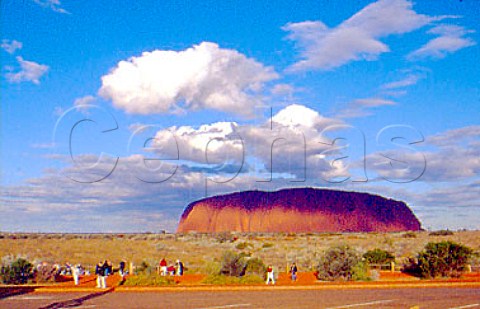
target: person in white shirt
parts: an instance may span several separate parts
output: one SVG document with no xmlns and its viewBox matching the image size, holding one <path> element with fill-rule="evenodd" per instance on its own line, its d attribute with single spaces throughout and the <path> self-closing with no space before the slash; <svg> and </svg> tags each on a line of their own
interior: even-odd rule
<svg viewBox="0 0 480 309">
<path fill-rule="evenodd" d="M 75 285 L 77 285 L 79 284 L 79 280 L 80 270 L 79 265 L 76 265 L 71 267 L 71 273 L 73 277 Z"/>
</svg>

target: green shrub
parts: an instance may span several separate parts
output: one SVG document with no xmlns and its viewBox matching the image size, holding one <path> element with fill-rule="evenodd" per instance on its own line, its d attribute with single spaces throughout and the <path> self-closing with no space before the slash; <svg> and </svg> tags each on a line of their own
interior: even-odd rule
<svg viewBox="0 0 480 309">
<path fill-rule="evenodd" d="M 144 261 L 142 261 L 139 266 L 136 267 L 136 273 L 139 274 L 149 275 L 155 273 L 156 273 L 156 269 L 154 266 L 150 266 L 150 265 L 148 262 Z"/>
<path fill-rule="evenodd" d="M 173 278 L 168 276 L 161 276 L 155 273 L 150 274 L 146 274 L 142 273 L 142 274 L 134 276 L 128 276 L 122 285 L 125 286 L 160 286 L 171 285 L 175 284 L 175 282 Z"/>
<path fill-rule="evenodd" d="M 231 276 L 239 277 L 244 275 L 247 264 L 244 254 L 238 254 L 234 252 L 230 251 L 225 251 L 221 259 L 221 263 L 220 274 Z"/>
<path fill-rule="evenodd" d="M 320 260 L 317 267 L 317 278 L 320 280 L 326 280 L 330 281 L 337 280 L 355 280 L 354 276 L 357 264 L 361 261 L 360 257 L 354 249 L 346 245 L 330 248 Z"/>
<path fill-rule="evenodd" d="M 370 281 L 372 280 L 368 273 L 368 265 L 366 262 L 362 261 L 359 261 L 352 269 L 352 280 L 359 281 Z"/>
<path fill-rule="evenodd" d="M 455 234 L 451 231 L 447 229 L 448 230 L 443 230 L 433 231 L 428 234 L 431 236 L 450 236 Z"/>
<path fill-rule="evenodd" d="M 202 272 L 208 275 L 216 275 L 220 274 L 221 269 L 221 265 L 219 262 L 215 261 L 209 261 L 204 263 L 202 268 Z"/>
<path fill-rule="evenodd" d="M 242 243 L 238 243 L 235 247 L 237 248 L 235 249 L 242 250 L 243 250 L 247 248 L 248 247 L 253 247 L 253 245 L 247 242 L 240 242 Z"/>
<path fill-rule="evenodd" d="M 25 259 L 19 258 L 10 263 L 1 267 L 0 272 L 1 277 L 4 284 L 25 284 L 31 276 L 32 274 L 33 265 Z"/>
<path fill-rule="evenodd" d="M 418 270 L 421 277 L 432 278 L 441 276 L 444 277 L 459 277 L 473 255 L 473 250 L 466 246 L 449 241 L 443 241 L 438 243 L 428 243 L 425 247 L 423 251 L 418 254 Z"/>
<path fill-rule="evenodd" d="M 206 284 L 220 285 L 243 284 L 255 284 L 264 283 L 264 279 L 261 277 L 257 275 L 247 275 L 240 277 L 236 277 L 221 275 L 210 275 L 203 279 L 201 283 Z"/>
<path fill-rule="evenodd" d="M 265 276 L 266 272 L 266 266 L 260 258 L 251 258 L 247 261 L 246 266 L 245 273 L 247 276 L 250 275 L 256 275 L 263 278 Z"/>
<path fill-rule="evenodd" d="M 385 250 L 384 250 L 377 248 L 376 249 L 367 251 L 363 256 L 363 257 L 368 264 L 386 264 L 391 262 L 395 260 L 395 258 L 393 254 Z"/>
</svg>

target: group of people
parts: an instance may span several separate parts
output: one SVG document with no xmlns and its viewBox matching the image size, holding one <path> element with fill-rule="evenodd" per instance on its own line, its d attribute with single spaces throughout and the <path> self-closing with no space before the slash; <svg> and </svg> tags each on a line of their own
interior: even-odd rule
<svg viewBox="0 0 480 309">
<path fill-rule="evenodd" d="M 104 260 L 106 261 L 101 261 L 96 265 L 95 269 L 95 273 L 97 277 L 96 281 L 97 285 L 97 288 L 107 288 L 107 284 L 106 279 L 109 276 L 113 275 L 114 271 L 113 270 L 113 264 L 108 260 Z M 122 283 L 125 279 L 125 275 L 129 272 L 126 271 L 126 265 L 125 261 L 121 261 L 119 264 L 118 273 L 120 275 Z"/>
<path fill-rule="evenodd" d="M 95 267 L 96 283 L 96 288 L 107 288 L 107 277 L 108 277 L 114 274 L 114 271 L 112 262 L 108 260 L 104 260 L 99 262 Z M 168 266 L 167 262 L 165 258 L 160 261 L 160 265 L 159 269 L 162 276 L 171 275 L 182 276 L 185 268 L 183 263 L 178 259 L 174 265 Z M 79 277 L 86 272 L 80 265 L 71 266 L 68 262 L 65 267 L 68 273 L 72 275 L 75 285 L 79 285 Z M 129 273 L 126 269 L 126 262 L 122 260 L 119 264 L 118 269 L 118 274 L 121 278 L 121 282 L 125 281 L 125 276 Z"/>
<path fill-rule="evenodd" d="M 114 274 L 112 262 L 108 260 L 105 260 L 100 262 L 96 265 L 95 270 L 97 288 L 107 288 L 107 277 Z M 160 275 L 165 276 L 169 275 L 174 276 L 183 276 L 185 268 L 183 262 L 177 259 L 174 265 L 169 266 L 166 259 L 163 257 L 159 264 L 159 271 Z M 79 264 L 72 266 L 67 262 L 62 271 L 72 275 L 75 285 L 79 285 L 79 278 L 82 274 L 86 274 L 87 271 Z M 275 277 L 273 265 L 268 265 L 266 272 L 266 284 L 275 284 Z M 125 276 L 129 273 L 126 269 L 126 261 L 120 261 L 118 269 L 118 273 L 121 278 L 121 282 L 125 280 Z M 290 266 L 289 272 L 292 282 L 297 281 L 298 267 L 294 261 Z"/>
<path fill-rule="evenodd" d="M 39 280 L 46 282 L 49 281 L 55 281 L 60 276 L 70 275 L 74 278 L 75 285 L 79 285 L 79 277 L 82 275 L 90 275 L 89 271 L 84 268 L 81 264 L 72 265 L 67 261 L 64 266 L 57 263 L 50 265 L 46 262 L 40 262 L 35 266 L 34 272 Z"/>
<path fill-rule="evenodd" d="M 179 260 L 177 260 L 175 264 L 170 266 L 168 266 L 168 264 L 165 258 L 162 258 L 162 259 L 159 264 L 159 269 L 160 275 L 164 276 L 171 275 L 182 276 L 184 272 L 184 264 Z"/>
<path fill-rule="evenodd" d="M 267 275 L 266 284 L 269 285 L 270 283 L 275 284 L 275 279 L 274 270 L 272 266 L 273 265 L 268 265 L 267 270 Z M 290 267 L 290 269 L 289 271 L 292 282 L 295 282 L 297 279 L 298 268 L 295 262 L 293 262 Z"/>
</svg>

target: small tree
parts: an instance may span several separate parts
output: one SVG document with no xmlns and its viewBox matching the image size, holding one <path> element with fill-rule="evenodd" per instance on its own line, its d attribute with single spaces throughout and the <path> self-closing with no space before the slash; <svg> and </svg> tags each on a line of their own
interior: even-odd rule
<svg viewBox="0 0 480 309">
<path fill-rule="evenodd" d="M 363 256 L 363 257 L 368 264 L 386 264 L 391 262 L 395 260 L 395 258 L 393 254 L 385 250 L 384 250 L 377 248 L 376 249 L 367 251 Z"/>
<path fill-rule="evenodd" d="M 423 251 L 418 254 L 418 270 L 421 277 L 436 277 L 440 276 L 445 277 L 455 277 L 460 276 L 472 255 L 473 255 L 473 250 L 466 246 L 450 241 L 444 241 L 437 243 L 428 243 L 425 247 Z"/>
<path fill-rule="evenodd" d="M 317 267 L 317 278 L 321 280 L 327 280 L 331 281 L 336 280 L 353 280 L 354 278 L 355 268 L 361 260 L 358 254 L 354 249 L 350 247 L 345 245 L 345 246 L 334 247 L 329 249 L 321 259 Z"/>
<path fill-rule="evenodd" d="M 247 264 L 246 260 L 243 254 L 238 254 L 234 252 L 230 251 L 226 251 L 223 255 L 221 261 L 221 267 L 220 274 L 239 277 L 245 274 L 245 271 Z"/>
<path fill-rule="evenodd" d="M 245 274 L 248 275 L 257 275 L 261 277 L 265 276 L 266 271 L 266 267 L 262 260 L 259 258 L 254 257 L 248 260 L 246 265 Z"/>
</svg>

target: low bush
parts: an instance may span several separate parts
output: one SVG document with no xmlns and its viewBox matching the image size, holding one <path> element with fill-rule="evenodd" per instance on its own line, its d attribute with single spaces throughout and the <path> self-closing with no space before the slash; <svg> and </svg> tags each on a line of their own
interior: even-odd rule
<svg viewBox="0 0 480 309">
<path fill-rule="evenodd" d="M 243 250 L 249 247 L 253 247 L 254 246 L 250 243 L 246 242 L 243 242 L 239 243 L 234 247 L 239 250 Z"/>
<path fill-rule="evenodd" d="M 395 258 L 393 254 L 387 251 L 382 249 L 376 248 L 377 249 L 370 250 L 363 254 L 363 257 L 368 264 L 386 264 L 391 262 L 395 260 Z"/>
<path fill-rule="evenodd" d="M 223 255 L 220 262 L 221 266 L 220 270 L 220 274 L 224 275 L 231 276 L 239 277 L 244 275 L 247 264 L 244 254 L 238 254 L 234 252 L 230 251 L 226 251 Z"/>
<path fill-rule="evenodd" d="M 451 231 L 449 230 L 439 230 L 437 231 L 433 231 L 428 234 L 431 236 L 450 236 L 455 234 Z"/>
<path fill-rule="evenodd" d="M 368 265 L 368 264 L 363 261 L 359 261 L 352 269 L 352 280 L 357 281 L 370 281 L 373 279 L 369 276 Z"/>
<path fill-rule="evenodd" d="M 266 248 L 264 249 L 269 248 L 270 248 L 274 246 L 274 244 L 272 243 L 263 243 L 262 248 Z"/>
<path fill-rule="evenodd" d="M 136 267 L 136 273 L 140 275 L 141 274 L 145 275 L 149 275 L 157 272 L 155 267 L 150 265 L 148 262 L 144 261 L 142 261 L 139 266 Z"/>
<path fill-rule="evenodd" d="M 30 262 L 23 258 L 19 258 L 6 265 L 2 265 L 0 270 L 0 274 L 3 284 L 23 284 L 27 283 L 29 278 L 31 278 L 33 274 L 32 272 L 33 266 Z"/>
<path fill-rule="evenodd" d="M 161 276 L 155 273 L 151 273 L 153 274 L 141 274 L 134 276 L 128 276 L 124 282 L 121 284 L 124 286 L 162 286 L 171 285 L 175 284 L 173 277 L 165 276 Z"/>
<path fill-rule="evenodd" d="M 432 277 L 432 278 L 441 276 L 444 277 L 457 277 L 461 275 L 469 261 L 473 255 L 473 250 L 466 246 L 449 241 L 445 241 L 437 243 L 428 243 L 423 251 L 418 254 L 418 266 L 419 274 L 423 277 Z"/>
<path fill-rule="evenodd" d="M 204 273 L 208 275 L 216 275 L 220 274 L 221 269 L 221 265 L 220 262 L 216 261 L 207 261 L 209 262 L 205 262 L 202 267 L 202 273 Z"/>
<path fill-rule="evenodd" d="M 264 283 L 264 278 L 257 275 L 247 275 L 240 277 L 236 277 L 221 275 L 210 275 L 203 279 L 202 282 L 203 284 L 224 285 L 247 284 L 257 284 Z"/>
<path fill-rule="evenodd" d="M 245 271 L 246 276 L 250 275 L 256 275 L 262 278 L 265 276 L 266 272 L 266 266 L 260 258 L 251 258 L 247 261 Z"/>
<path fill-rule="evenodd" d="M 360 257 L 356 250 L 346 245 L 331 248 L 325 252 L 324 256 L 320 260 L 317 267 L 316 274 L 318 279 L 327 281 L 342 280 L 346 281 L 353 280 L 368 280 L 366 265 L 362 262 Z"/>
</svg>

